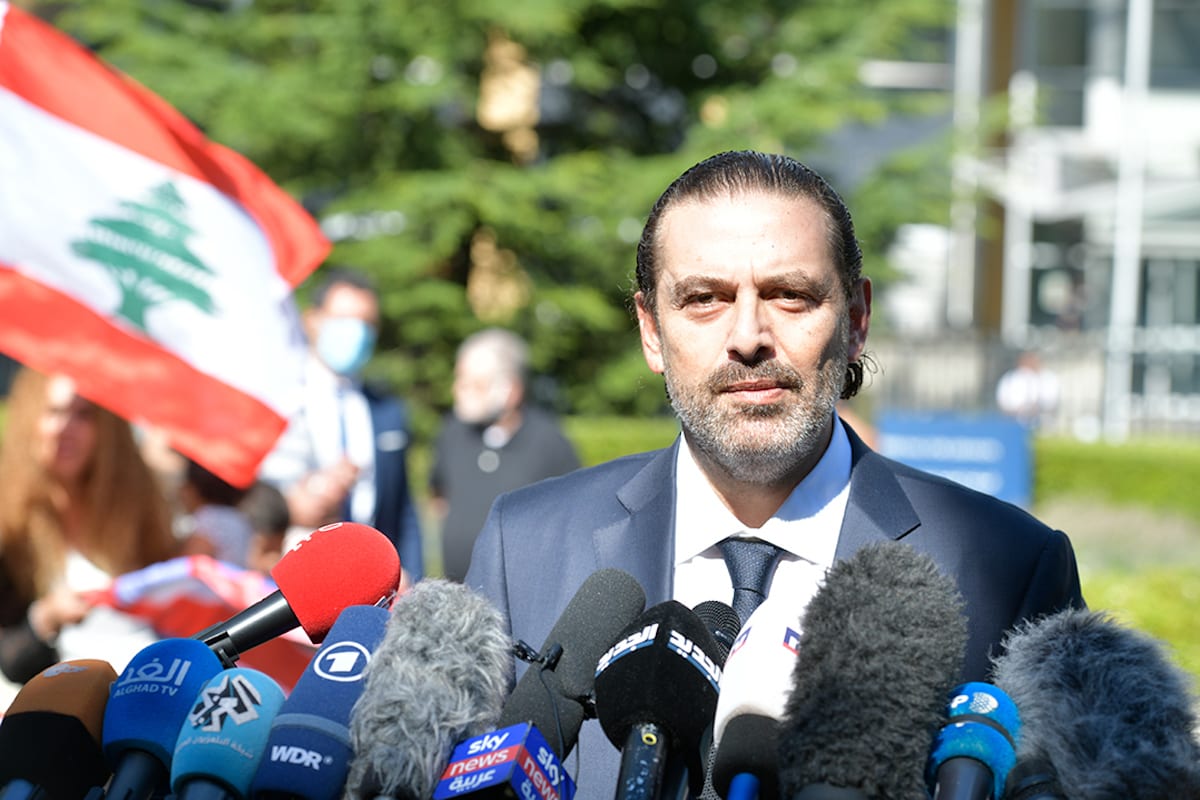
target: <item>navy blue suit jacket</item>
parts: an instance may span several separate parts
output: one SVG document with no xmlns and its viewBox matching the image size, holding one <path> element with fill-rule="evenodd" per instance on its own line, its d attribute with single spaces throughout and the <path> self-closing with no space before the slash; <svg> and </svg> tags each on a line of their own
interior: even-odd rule
<svg viewBox="0 0 1200 800">
<path fill-rule="evenodd" d="M 535 484 L 497 498 L 476 544 L 466 583 L 482 592 L 506 615 L 513 635 L 539 648 L 582 582 L 594 571 L 610 566 L 631 573 L 645 589 L 648 607 L 670 599 L 673 583 L 676 442 L 665 450 L 631 456 Z M 907 467 L 873 452 L 848 428 L 852 451 L 850 494 L 835 556 L 843 560 L 871 541 L 902 540 L 931 557 L 945 573 L 955 578 L 964 599 L 970 635 L 963 680 L 985 680 L 1004 633 L 1016 622 L 1083 603 L 1074 554 L 1067 537 L 1018 508 L 939 477 Z M 619 756 L 594 720 L 586 722 L 580 736 L 579 800 L 613 797 Z"/>
</svg>

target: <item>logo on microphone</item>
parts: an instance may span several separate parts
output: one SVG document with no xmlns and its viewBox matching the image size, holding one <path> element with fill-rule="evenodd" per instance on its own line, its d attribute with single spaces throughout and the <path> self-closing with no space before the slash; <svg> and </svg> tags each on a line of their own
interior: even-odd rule
<svg viewBox="0 0 1200 800">
<path fill-rule="evenodd" d="M 43 671 L 42 676 L 47 678 L 54 677 L 65 674 L 72 674 L 87 671 L 87 667 L 68 663 L 59 663 Z"/>
<path fill-rule="evenodd" d="M 189 722 L 194 729 L 212 732 L 219 732 L 227 719 L 238 725 L 259 719 L 258 708 L 262 703 L 261 695 L 255 686 L 244 675 L 224 673 L 219 683 L 212 684 L 201 690 L 199 697 L 189 716 Z"/>
<path fill-rule="evenodd" d="M 314 672 L 323 679 L 338 682 L 354 682 L 363 679 L 365 669 L 371 658 L 371 651 L 359 642 L 347 640 L 326 645 L 313 661 Z"/>
<path fill-rule="evenodd" d="M 186 680 L 186 676 L 192 664 L 190 660 L 174 658 L 168 668 L 157 657 L 144 664 L 131 664 L 120 678 L 112 687 L 112 699 L 135 693 L 163 694 L 171 697 L 175 696 Z"/>
</svg>

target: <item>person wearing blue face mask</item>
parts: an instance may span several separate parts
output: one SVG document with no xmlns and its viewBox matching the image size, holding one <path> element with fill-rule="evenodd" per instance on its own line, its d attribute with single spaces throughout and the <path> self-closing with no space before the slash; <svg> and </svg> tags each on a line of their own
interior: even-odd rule
<svg viewBox="0 0 1200 800">
<path fill-rule="evenodd" d="M 417 512 L 410 493 L 407 464 L 409 437 L 406 409 L 400 400 L 363 383 L 360 374 L 374 352 L 379 324 L 379 300 L 373 284 L 361 273 L 338 267 L 327 267 L 319 273 L 320 281 L 311 295 L 311 307 L 304 312 L 304 325 L 310 346 L 301 407 L 259 469 L 259 478 L 278 487 L 285 496 L 292 522 L 285 548 L 314 529 L 329 522 L 349 520 L 373 526 L 389 537 L 398 549 L 406 581 L 416 581 L 423 575 L 423 554 Z"/>
</svg>

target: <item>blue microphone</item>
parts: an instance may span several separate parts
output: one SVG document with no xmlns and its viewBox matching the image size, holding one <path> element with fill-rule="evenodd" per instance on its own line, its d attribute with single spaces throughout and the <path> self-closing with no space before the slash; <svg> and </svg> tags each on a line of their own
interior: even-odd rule
<svg viewBox="0 0 1200 800">
<path fill-rule="evenodd" d="M 1015 704 L 1007 694 L 995 686 L 984 682 L 969 682 L 954 689 L 947 710 L 948 719 L 935 738 L 927 768 L 926 780 L 935 800 L 984 800 L 1002 797 L 1008 775 L 1016 763 L 1015 749 L 1021 726 L 1020 718 Z"/>
<path fill-rule="evenodd" d="M 386 609 L 365 605 L 351 605 L 342 611 L 271 725 L 264 754 L 251 783 L 251 793 L 259 800 L 275 798 L 302 798 L 306 800 L 335 800 L 341 796 L 353 755 L 349 729 L 351 710 L 363 691 L 366 668 L 383 637 L 390 614 Z"/>
<path fill-rule="evenodd" d="M 223 668 L 221 662 L 208 646 L 194 639 L 172 638 L 152 643 L 135 655 L 119 678 L 111 686 L 103 724 L 102 741 L 104 753 L 114 771 L 105 795 L 111 800 L 146 800 L 156 793 L 165 793 L 169 787 L 170 767 L 179 732 L 201 687 Z"/>
<path fill-rule="evenodd" d="M 200 691 L 177 740 L 171 770 L 171 786 L 178 800 L 246 800 L 250 794 L 250 784 L 265 751 L 271 724 L 284 702 L 283 691 L 276 681 L 262 672 L 248 668 L 233 668 L 218 673 Z"/>
</svg>

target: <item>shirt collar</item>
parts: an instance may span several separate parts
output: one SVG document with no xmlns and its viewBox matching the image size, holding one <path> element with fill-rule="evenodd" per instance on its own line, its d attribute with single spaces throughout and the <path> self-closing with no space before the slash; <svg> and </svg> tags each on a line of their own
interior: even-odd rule
<svg viewBox="0 0 1200 800">
<path fill-rule="evenodd" d="M 736 535 L 751 536 L 765 540 L 797 556 L 806 557 L 804 542 L 797 535 L 800 524 L 811 523 L 840 526 L 851 470 L 851 452 L 849 440 L 840 420 L 835 417 L 831 440 L 820 460 L 792 491 L 782 505 L 760 529 L 749 529 L 735 517 L 720 499 L 697 463 L 685 437 L 681 437 L 677 456 L 676 533 L 675 561 L 677 565 L 712 548 L 723 539 Z"/>
</svg>

